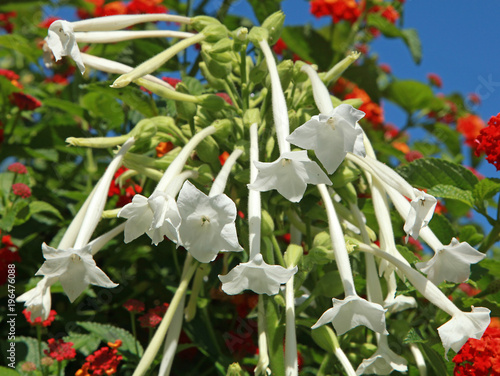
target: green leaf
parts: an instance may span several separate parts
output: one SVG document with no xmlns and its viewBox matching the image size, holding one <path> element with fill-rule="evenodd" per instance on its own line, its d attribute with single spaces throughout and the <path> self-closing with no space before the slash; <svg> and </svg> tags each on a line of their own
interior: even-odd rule
<svg viewBox="0 0 500 376">
<path fill-rule="evenodd" d="M 450 244 L 451 240 L 455 235 L 455 231 L 452 226 L 448 219 L 444 216 L 440 214 L 434 214 L 431 220 L 428 225 L 429 227 L 443 244 Z"/>
<path fill-rule="evenodd" d="M 336 270 L 328 272 L 321 278 L 319 280 L 316 284 L 314 290 L 314 295 L 319 296 L 323 296 L 331 298 L 335 297 L 341 294 L 343 290 L 339 272 Z"/>
<path fill-rule="evenodd" d="M 24 151 L 30 156 L 34 158 L 38 158 L 46 160 L 52 162 L 58 162 L 58 153 L 56 150 L 52 149 L 33 149 L 29 147 L 24 147 Z"/>
<path fill-rule="evenodd" d="M 248 0 L 253 9 L 256 17 L 258 21 L 262 24 L 263 21 L 271 14 L 281 9 L 280 6 L 281 0 Z"/>
<path fill-rule="evenodd" d="M 85 116 L 84 115 L 84 111 L 82 107 L 77 104 L 73 102 L 57 98 L 45 98 L 43 102 L 44 107 L 55 108 L 59 109 L 67 113 L 81 117 Z"/>
<path fill-rule="evenodd" d="M 0 367 L 0 375 L 5 376 L 19 376 L 20 374 L 16 371 L 13 369 L 1 366 Z M 14 363 L 15 365 L 15 362 Z"/>
<path fill-rule="evenodd" d="M 474 188 L 473 193 L 472 191 L 477 206 L 482 207 L 484 206 L 483 202 L 493 197 L 496 193 L 500 192 L 500 179 L 495 178 L 495 179 L 484 178 L 477 183 Z"/>
<path fill-rule="evenodd" d="M 459 237 L 460 241 L 469 243 L 472 247 L 478 244 L 483 240 L 484 236 L 482 233 L 478 232 L 478 231 L 475 226 L 471 225 L 468 225 L 461 227 L 459 233 Z"/>
<path fill-rule="evenodd" d="M 411 80 L 398 80 L 388 85 L 384 92 L 384 96 L 389 100 L 402 107 L 406 111 L 411 114 L 412 113 L 419 110 L 432 107 L 435 99 L 434 95 L 430 87 L 420 82 Z"/>
<path fill-rule="evenodd" d="M 16 355 L 19 359 L 23 359 L 26 361 L 32 362 L 39 365 L 40 360 L 38 348 L 38 343 L 37 339 L 29 337 L 21 336 L 16 336 L 15 340 L 12 342 L 16 342 L 16 344 L 22 344 L 26 346 L 26 348 L 19 348 L 23 346 L 16 345 Z M 42 342 L 42 354 L 44 349 L 49 349 L 45 342 Z"/>
<path fill-rule="evenodd" d="M 416 328 L 411 328 L 404 339 L 403 338 L 403 343 L 407 344 L 416 343 L 422 343 L 426 341 L 421 337 L 421 335 L 414 329 Z"/>
<path fill-rule="evenodd" d="M 414 161 L 408 164 L 397 167 L 396 171 L 413 185 L 425 188 L 431 188 L 439 184 L 452 185 L 463 190 L 471 191 L 478 182 L 477 178 L 471 171 L 464 167 L 455 163 L 435 158 L 423 158 Z"/>
<path fill-rule="evenodd" d="M 90 115 L 95 118 L 99 118 L 104 120 L 108 123 L 108 128 L 118 128 L 124 121 L 124 116 L 123 109 L 113 96 L 109 95 L 103 95 L 103 93 L 97 92 L 90 92 L 83 96 L 82 101 L 82 106 L 89 111 Z"/>
<path fill-rule="evenodd" d="M 411 264 L 413 264 L 420 261 L 420 260 L 411 250 L 404 246 L 400 245 L 396 245 L 396 247 L 403 257 Z"/>
<path fill-rule="evenodd" d="M 0 35 L 0 47 L 7 48 L 16 51 L 26 58 L 34 62 L 40 57 L 41 53 L 41 49 L 35 48 L 33 42 L 18 34 L 6 34 L 4 35 Z"/>
<path fill-rule="evenodd" d="M 420 64 L 422 56 L 422 47 L 421 42 L 416 29 L 403 29 L 402 32 L 402 38 L 405 43 L 409 48 L 411 54 L 416 64 Z"/>
<path fill-rule="evenodd" d="M 46 212 L 51 213 L 58 217 L 58 218 L 62 220 L 63 218 L 59 211 L 54 207 L 48 203 L 47 202 L 39 201 L 34 201 L 29 204 L 30 215 L 41 212 Z"/>
<path fill-rule="evenodd" d="M 422 350 L 423 354 L 427 361 L 426 363 L 430 365 L 435 371 L 436 375 L 443 376 L 447 376 L 448 374 L 447 368 L 442 356 L 440 355 L 433 349 L 424 343 L 420 343 L 420 347 Z"/>
<path fill-rule="evenodd" d="M 453 185 L 438 184 L 431 188 L 427 193 L 434 196 L 448 199 L 452 199 L 460 201 L 466 204 L 470 207 L 473 207 L 474 203 L 473 196 L 471 191 L 465 190 L 458 188 Z"/>
<path fill-rule="evenodd" d="M 425 129 L 430 132 L 438 139 L 447 146 L 449 150 L 452 155 L 459 155 L 461 152 L 461 145 L 460 138 L 459 134 L 447 124 L 438 122 L 431 125 L 425 126 Z"/>
<path fill-rule="evenodd" d="M 63 338 L 64 341 L 73 343 L 73 348 L 81 353 L 86 356 L 90 355 L 93 352 L 97 349 L 101 341 L 101 339 L 94 334 L 90 334 L 70 333 L 71 334 Z"/>
<path fill-rule="evenodd" d="M 143 350 L 142 346 L 138 343 L 139 354 L 136 353 L 135 346 L 135 339 L 133 335 L 129 332 L 121 328 L 115 327 L 110 325 L 91 322 L 77 322 L 77 324 L 96 336 L 105 342 L 114 342 L 119 339 L 123 342 L 120 348 L 123 351 L 128 351 L 139 356 L 143 355 Z"/>
<path fill-rule="evenodd" d="M 281 37 L 293 52 L 299 56 L 304 60 L 318 65 L 320 69 L 326 70 L 331 66 L 333 57 L 331 49 L 329 47 L 329 42 L 318 32 L 309 27 L 296 26 L 292 27 L 289 26 L 284 28 Z"/>
<path fill-rule="evenodd" d="M 0 224 L 0 228 L 7 232 L 10 232 L 15 224 L 20 224 L 24 222 L 23 218 L 27 215 L 25 213 L 28 203 L 26 200 L 19 200 L 8 210 L 7 215 L 3 215 Z"/>
</svg>

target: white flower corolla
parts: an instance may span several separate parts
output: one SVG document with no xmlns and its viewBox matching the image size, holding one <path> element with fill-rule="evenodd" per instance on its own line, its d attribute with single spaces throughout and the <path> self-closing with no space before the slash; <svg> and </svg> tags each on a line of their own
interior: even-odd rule
<svg viewBox="0 0 500 376">
<path fill-rule="evenodd" d="M 447 354 L 450 348 L 457 352 L 459 351 L 469 338 L 480 339 L 490 323 L 490 310 L 483 307 L 472 307 L 471 312 L 460 312 L 452 316 L 452 319 L 438 328 L 438 332 L 445 350 L 445 357 L 447 360 Z"/>
<path fill-rule="evenodd" d="M 259 191 L 267 191 L 275 189 L 284 197 L 293 202 L 299 202 L 302 198 L 306 190 L 307 184 L 324 184 L 331 185 L 332 183 L 328 177 L 317 164 L 309 159 L 306 151 L 295 151 L 283 153 L 279 159 L 271 163 L 267 163 L 255 161 L 254 163 L 258 170 L 258 174 L 256 179 L 252 184 L 248 185 L 248 189 L 253 189 Z"/>
<path fill-rule="evenodd" d="M 387 336 L 380 336 L 380 339 L 377 351 L 369 358 L 364 360 L 359 366 L 356 371 L 356 375 L 369 374 L 384 375 L 388 375 L 395 371 L 401 372 L 403 373 L 407 371 L 407 363 L 406 359 L 394 353 L 389 347 L 387 343 Z"/>
<path fill-rule="evenodd" d="M 317 322 L 311 327 L 314 329 L 331 321 L 338 335 L 341 335 L 353 328 L 358 326 L 363 325 L 376 332 L 383 334 L 387 334 L 385 322 L 385 310 L 378 304 L 370 302 L 356 295 L 349 295 L 344 300 L 340 300 L 333 298 L 332 301 L 333 307 L 324 312 Z"/>
<path fill-rule="evenodd" d="M 285 268 L 279 265 L 269 265 L 263 259 L 260 253 L 248 262 L 239 264 L 226 275 L 218 275 L 222 283 L 222 289 L 226 294 L 231 295 L 239 294 L 246 289 L 251 290 L 258 294 L 276 295 L 280 289 L 280 285 L 285 283 L 298 271 L 297 267 L 290 269 Z"/>
<path fill-rule="evenodd" d="M 421 228 L 427 226 L 434 213 L 434 210 L 437 204 L 437 199 L 433 196 L 414 188 L 414 192 L 415 196 L 410 203 L 411 207 L 406 219 L 403 230 L 407 233 L 407 235 L 417 239 Z"/>
<path fill-rule="evenodd" d="M 43 243 L 42 248 L 43 254 L 46 261 L 44 263 L 35 275 L 42 275 L 49 278 L 57 277 L 70 301 L 72 302 L 91 284 L 103 287 L 111 288 L 119 286 L 112 282 L 109 278 L 96 264 L 92 256 L 91 246 L 88 245 L 80 249 L 76 249 L 70 248 L 66 250 L 55 249 Z"/>
<path fill-rule="evenodd" d="M 420 262 L 415 265 L 418 269 L 425 273 L 430 281 L 437 285 L 446 280 L 450 282 L 461 283 L 468 280 L 470 273 L 470 265 L 477 263 L 485 258 L 486 255 L 476 250 L 466 242 L 460 242 L 454 237 L 448 246 L 444 246 L 441 250 L 437 251 L 431 259 L 425 262 Z"/>
<path fill-rule="evenodd" d="M 362 130 L 355 127 L 357 122 L 366 114 L 347 104 L 342 104 L 337 107 L 329 114 L 321 114 L 313 117 L 304 124 L 296 129 L 287 137 L 287 141 L 304 149 L 313 150 L 320 161 L 326 169 L 329 174 L 332 174 L 342 162 L 348 152 L 354 152 L 354 148 L 358 135 L 362 134 Z"/>
<path fill-rule="evenodd" d="M 50 313 L 51 307 L 51 294 L 50 289 L 51 285 L 58 281 L 58 277 L 45 277 L 37 283 L 36 287 L 28 291 L 17 297 L 16 302 L 24 302 L 27 310 L 31 312 L 31 319 L 34 320 L 39 317 L 41 317 L 43 321 L 47 319 Z"/>
<path fill-rule="evenodd" d="M 127 219 L 125 226 L 125 243 L 128 243 L 145 233 L 152 239 L 152 243 L 156 245 L 163 240 L 165 236 L 173 241 L 177 240 L 176 228 L 180 225 L 180 217 L 175 199 L 167 193 L 155 191 L 148 199 L 138 193 L 133 197 L 132 202 L 124 206 L 119 212 L 117 216 Z"/>
<path fill-rule="evenodd" d="M 219 194 L 212 196 L 208 196 L 201 192 L 190 182 L 186 181 L 179 193 L 177 203 L 181 221 L 178 231 L 178 246 L 182 245 L 194 258 L 200 262 L 207 263 L 213 261 L 219 252 L 241 251 L 244 249 L 238 244 L 235 222 L 237 212 L 235 204 L 229 197 L 224 194 Z"/>
<path fill-rule="evenodd" d="M 45 38 L 48 46 L 52 52 L 56 61 L 60 60 L 64 56 L 71 56 L 77 65 L 83 75 L 85 68 L 84 64 L 82 60 L 75 36 L 73 27 L 70 22 L 62 20 L 55 20 L 50 26 L 48 30 L 48 36 Z"/>
</svg>

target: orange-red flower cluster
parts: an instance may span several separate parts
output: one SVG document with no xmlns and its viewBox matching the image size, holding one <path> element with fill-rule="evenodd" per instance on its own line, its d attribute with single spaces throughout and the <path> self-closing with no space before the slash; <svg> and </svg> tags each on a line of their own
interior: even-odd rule
<svg viewBox="0 0 500 376">
<path fill-rule="evenodd" d="M 400 16 L 399 12 L 390 5 L 375 5 L 369 9 L 367 13 L 378 14 L 384 18 L 394 25 Z M 380 35 L 380 31 L 377 29 L 372 27 L 368 29 L 372 35 L 376 37 Z"/>
<path fill-rule="evenodd" d="M 488 126 L 480 130 L 480 132 L 475 141 L 475 155 L 480 157 L 481 153 L 485 153 L 487 157 L 486 158 L 487 161 L 495 166 L 497 170 L 500 170 L 500 144 L 498 141 L 500 138 L 500 113 L 495 116 L 491 117 L 488 122 Z"/>
<path fill-rule="evenodd" d="M 9 265 L 15 262 L 22 262 L 18 252 L 18 247 L 12 243 L 10 235 L 5 235 L 1 237 L 0 242 L 0 286 L 6 284 L 10 270 Z"/>
<path fill-rule="evenodd" d="M 157 326 L 161 321 L 167 310 L 169 305 L 168 303 L 163 303 L 163 305 L 158 306 L 154 308 L 149 309 L 147 313 L 140 317 L 138 319 L 140 323 L 141 327 L 148 328 L 153 328 Z"/>
<path fill-rule="evenodd" d="M 84 1 L 94 6 L 93 11 L 89 12 L 84 9 L 78 9 L 77 13 L 79 17 L 83 19 L 93 17 L 98 17 L 114 15 L 154 13 L 165 13 L 168 11 L 166 7 L 161 4 L 163 0 L 133 0 L 127 3 L 120 1 L 114 1 L 105 3 L 105 0 L 86 0 Z"/>
<path fill-rule="evenodd" d="M 131 202 L 134 195 L 142 192 L 142 187 L 139 185 L 134 183 L 129 179 L 127 180 L 120 186 L 116 181 L 120 175 L 122 175 L 128 169 L 124 167 L 120 167 L 116 172 L 110 186 L 108 193 L 108 198 L 116 195 L 118 196 L 118 200 L 115 207 L 122 207 L 127 204 Z"/>
<path fill-rule="evenodd" d="M 491 323 L 480 340 L 470 338 L 453 359 L 455 364 L 454 375 L 457 376 L 500 376 L 500 328 L 495 327 Z"/>
<path fill-rule="evenodd" d="M 470 146 L 474 146 L 476 138 L 479 136 L 481 130 L 485 127 L 485 123 L 480 117 L 476 115 L 468 114 L 467 116 L 461 117 L 457 120 L 457 129 L 465 138 L 465 143 Z"/>
<path fill-rule="evenodd" d="M 361 13 L 361 10 L 358 3 L 354 0 L 314 0 L 310 2 L 310 11 L 314 16 L 318 18 L 324 16 L 331 16 L 334 22 L 336 23 L 342 20 L 345 20 L 353 24 L 359 17 Z"/>
<path fill-rule="evenodd" d="M 18 14 L 14 11 L 11 12 L 1 13 L 0 14 L 0 28 L 2 28 L 8 33 L 12 33 L 14 26 L 12 22 L 10 20 L 11 18 L 15 18 Z"/>
<path fill-rule="evenodd" d="M 75 373 L 75 376 L 83 376 L 110 375 L 115 374 L 123 356 L 118 355 L 118 348 L 122 345 L 122 340 L 118 340 L 114 343 L 108 343 L 108 347 L 103 347 L 97 350 L 86 358 L 86 363 L 83 364 L 82 368 Z"/>
<path fill-rule="evenodd" d="M 166 154 L 171 151 L 174 147 L 173 143 L 169 141 L 167 142 L 161 142 L 157 145 L 155 149 L 156 151 L 156 156 L 159 158 L 163 157 Z"/>
<path fill-rule="evenodd" d="M 12 190 L 13 194 L 22 198 L 29 198 L 31 195 L 31 190 L 26 184 L 22 183 L 16 183 L 12 185 Z"/>
<path fill-rule="evenodd" d="M 61 339 L 57 340 L 53 338 L 49 338 L 47 342 L 48 342 L 49 350 L 44 350 L 44 353 L 51 358 L 56 360 L 60 362 L 64 360 L 70 360 L 76 358 L 76 352 L 73 347 L 73 342 L 65 342 Z"/>
<path fill-rule="evenodd" d="M 366 91 L 360 88 L 355 84 L 341 77 L 334 86 L 333 90 L 335 95 L 343 97 L 345 99 L 357 98 L 362 100 L 362 104 L 359 108 L 359 110 L 365 112 L 365 119 L 371 123 L 375 129 L 379 129 L 382 125 L 384 121 L 383 109 L 376 103 L 372 101 L 370 97 L 366 92 Z"/>
<path fill-rule="evenodd" d="M 29 95 L 22 92 L 13 92 L 9 97 L 10 102 L 16 106 L 21 110 L 26 110 L 30 111 L 34 110 L 42 105 L 42 103 L 37 99 L 32 96 Z"/>
</svg>

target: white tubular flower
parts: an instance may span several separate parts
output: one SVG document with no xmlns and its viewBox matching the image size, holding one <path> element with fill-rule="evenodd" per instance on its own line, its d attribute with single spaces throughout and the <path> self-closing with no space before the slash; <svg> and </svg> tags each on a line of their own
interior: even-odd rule
<svg viewBox="0 0 500 376">
<path fill-rule="evenodd" d="M 259 171 L 257 178 L 253 183 L 248 186 L 250 190 L 267 191 L 275 189 L 283 196 L 287 199 L 293 202 L 299 202 L 302 198 L 306 190 L 307 184 L 324 184 L 331 185 L 332 183 L 328 177 L 317 164 L 309 159 L 306 151 L 296 151 L 292 152 L 283 153 L 279 159 L 272 163 L 256 162 L 254 163 Z"/>
<path fill-rule="evenodd" d="M 387 344 L 387 336 L 381 335 L 379 341 L 377 350 L 369 359 L 364 359 L 356 371 L 356 375 L 369 374 L 384 375 L 388 375 L 395 371 L 401 372 L 403 373 L 407 371 L 407 363 L 406 359 L 394 353 Z"/>
<path fill-rule="evenodd" d="M 291 269 L 287 269 L 279 265 L 270 265 L 264 262 L 260 253 L 247 263 L 241 263 L 234 268 L 226 275 L 219 275 L 219 278 L 223 284 L 222 289 L 226 294 L 231 295 L 239 294 L 246 289 L 251 290 L 258 294 L 276 295 L 280 290 L 280 285 L 286 283 L 297 271 L 297 267 Z"/>
<path fill-rule="evenodd" d="M 429 261 L 417 263 L 415 266 L 424 273 L 427 274 L 429 280 L 437 285 L 446 280 L 450 282 L 461 283 L 468 280 L 470 273 L 470 265 L 477 263 L 487 256 L 472 247 L 466 242 L 460 242 L 454 237 L 450 244 L 437 251 Z"/>
<path fill-rule="evenodd" d="M 419 233 L 421 228 L 426 227 L 434 214 L 434 210 L 437 204 L 437 199 L 431 195 L 414 188 L 415 197 L 412 200 L 410 204 L 411 208 L 404 225 L 404 230 L 408 236 L 412 236 L 414 239 L 418 239 Z"/>
<path fill-rule="evenodd" d="M 43 243 L 42 247 L 44 258 L 47 259 L 35 275 L 42 275 L 48 278 L 58 278 L 68 298 L 72 302 L 91 284 L 103 287 L 111 288 L 119 286 L 112 282 L 109 278 L 101 269 L 97 267 L 92 255 L 91 245 L 88 245 L 80 249 L 76 249 L 70 248 L 66 250 L 57 249 L 50 247 Z"/>
<path fill-rule="evenodd" d="M 320 184 L 318 188 L 324 203 L 328 218 L 333 250 L 345 293 L 345 300 L 332 299 L 333 308 L 327 310 L 311 328 L 314 329 L 331 321 L 339 336 L 340 335 L 359 325 L 363 325 L 379 333 L 387 334 L 385 322 L 385 314 L 386 310 L 379 304 L 369 302 L 359 297 L 356 293 L 347 251 L 342 230 L 330 196 L 326 187 Z"/>
<path fill-rule="evenodd" d="M 330 175 L 333 173 L 343 161 L 347 153 L 350 152 L 363 156 L 365 155 L 363 143 L 363 131 L 357 122 L 366 114 L 349 105 L 343 103 L 334 109 L 331 101 L 329 92 L 319 77 L 316 71 L 309 65 L 305 65 L 300 69 L 307 73 L 311 81 L 315 102 L 321 113 L 313 117 L 304 124 L 296 129 L 291 135 L 287 137 L 287 141 L 304 149 L 313 150 Z"/>
<path fill-rule="evenodd" d="M 201 192 L 190 182 L 186 180 L 179 194 L 177 202 L 178 207 L 181 218 L 181 223 L 178 229 L 178 246 L 181 245 L 197 260 L 201 262 L 206 263 L 213 261 L 219 252 L 238 252 L 243 250 L 238 242 L 235 224 L 237 211 L 234 202 L 224 194 L 220 194 L 213 196 L 208 196 Z"/>
<path fill-rule="evenodd" d="M 41 317 L 43 321 L 47 319 L 50 313 L 51 307 L 51 296 L 50 289 L 51 285 L 58 281 L 58 277 L 45 277 L 37 283 L 36 287 L 32 289 L 17 297 L 16 302 L 24 302 L 27 310 L 31 312 L 31 319 L 34 320 L 39 317 Z"/>
<path fill-rule="evenodd" d="M 167 30 L 146 30 L 144 31 L 108 31 L 104 32 L 100 31 L 92 32 L 78 32 L 74 33 L 76 42 L 85 43 L 113 43 L 130 40 L 144 38 L 189 38 L 196 34 L 186 32 Z"/>
<path fill-rule="evenodd" d="M 409 346 L 415 360 L 416 365 L 419 371 L 420 376 L 427 376 L 427 368 L 424 357 L 418 346 L 414 343 L 410 343 Z"/>
<path fill-rule="evenodd" d="M 453 318 L 438 328 L 438 332 L 445 350 L 445 358 L 450 348 L 457 352 L 467 341 L 470 338 L 480 339 L 490 322 L 490 310 L 482 307 L 472 307 L 472 312 L 469 313 L 463 312 L 454 305 L 443 293 L 438 287 L 415 270 L 391 255 L 369 246 L 361 244 L 357 247 L 362 251 L 368 252 L 385 259 L 392 263 L 403 272 L 412 285 L 430 302 L 450 315 Z"/>
<path fill-rule="evenodd" d="M 408 309 L 417 307 L 416 299 L 410 296 L 400 295 L 396 296 L 396 292 L 397 286 L 396 280 L 394 272 L 390 273 L 385 275 L 385 277 L 387 284 L 387 295 L 384 301 L 383 305 L 390 313 L 394 313 L 402 311 Z"/>
<path fill-rule="evenodd" d="M 328 115 L 321 114 L 313 117 L 304 124 L 296 129 L 291 135 L 287 137 L 287 141 L 304 149 L 313 150 L 318 158 L 329 173 L 332 174 L 342 162 L 348 152 L 353 152 L 356 139 L 363 132 L 355 128 L 355 123 L 364 116 L 364 113 L 347 104 L 341 104 Z"/>
<path fill-rule="evenodd" d="M 45 38 L 48 46 L 52 52 L 56 61 L 58 61 L 64 56 L 71 56 L 77 65 L 82 75 L 86 69 L 82 60 L 75 36 L 72 24 L 70 22 L 62 20 L 55 20 L 50 26 L 48 30 L 48 36 Z M 50 66 L 50 61 L 45 64 Z"/>
</svg>

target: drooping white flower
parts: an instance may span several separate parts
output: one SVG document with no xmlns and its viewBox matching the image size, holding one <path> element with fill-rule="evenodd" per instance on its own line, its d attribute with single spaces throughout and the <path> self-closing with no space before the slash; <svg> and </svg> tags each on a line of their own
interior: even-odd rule
<svg viewBox="0 0 500 376">
<path fill-rule="evenodd" d="M 421 228 L 427 226 L 434 213 L 434 210 L 437 204 L 437 199 L 431 195 L 414 188 L 415 196 L 410 203 L 411 207 L 410 212 L 409 212 L 404 225 L 404 231 L 410 236 L 417 240 Z"/>
<path fill-rule="evenodd" d="M 448 246 L 444 246 L 441 250 L 437 251 L 433 257 L 429 261 L 417 263 L 415 266 L 428 276 L 428 279 L 437 285 L 446 280 L 450 282 L 461 283 L 468 280 L 470 273 L 470 265 L 477 263 L 487 256 L 472 247 L 466 242 L 460 242 L 454 237 Z"/>
<path fill-rule="evenodd" d="M 213 261 L 219 252 L 238 252 L 243 250 L 238 242 L 235 224 L 237 211 L 234 203 L 229 197 L 224 194 L 220 194 L 213 196 L 208 196 L 201 192 L 190 182 L 186 180 L 179 194 L 177 202 L 179 213 L 181 217 L 181 223 L 178 229 L 178 246 L 181 245 L 198 261 L 206 263 Z"/>
<path fill-rule="evenodd" d="M 226 275 L 219 275 L 219 279 L 223 282 L 222 290 L 229 295 L 234 295 L 239 294 L 246 289 L 251 290 L 258 294 L 276 295 L 280 289 L 280 285 L 286 283 L 297 271 L 297 267 L 291 269 L 287 269 L 279 265 L 270 265 L 263 261 L 262 255 L 259 253 L 253 259 L 248 262 L 239 264 Z"/>
<path fill-rule="evenodd" d="M 317 322 L 312 326 L 312 330 L 331 321 L 338 335 L 341 335 L 353 328 L 362 325 L 367 327 L 374 331 L 381 333 L 387 333 L 385 323 L 385 314 L 386 310 L 382 308 L 379 304 L 371 303 L 356 295 L 349 295 L 344 300 L 340 300 L 333 298 L 332 301 L 333 307 L 324 312 Z"/>
<path fill-rule="evenodd" d="M 317 164 L 309 159 L 306 151 L 295 151 L 291 152 L 283 153 L 279 159 L 271 163 L 255 162 L 255 165 L 259 171 L 257 178 L 253 183 L 248 186 L 251 189 L 262 191 L 267 191 L 275 189 L 283 196 L 293 202 L 299 202 L 302 198 L 306 190 L 307 184 L 324 184 L 331 185 L 332 183 L 328 177 Z"/>
<path fill-rule="evenodd" d="M 59 279 L 56 277 L 45 277 L 37 283 L 36 287 L 28 291 L 17 297 L 16 302 L 24 302 L 27 310 L 31 312 L 31 319 L 34 320 L 39 317 L 41 317 L 43 321 L 47 319 L 50 313 L 51 307 L 51 298 L 50 287 Z"/>
<path fill-rule="evenodd" d="M 56 61 L 60 60 L 63 56 L 71 56 L 77 65 L 82 74 L 84 73 L 85 69 L 76 40 L 72 24 L 70 22 L 62 20 L 55 20 L 50 26 L 48 30 L 48 34 L 46 41 L 55 58 Z"/>
<path fill-rule="evenodd" d="M 356 371 L 356 375 L 369 374 L 384 375 L 388 375 L 395 371 L 401 372 L 403 373 L 407 371 L 407 363 L 406 359 L 394 353 L 387 344 L 387 336 L 382 335 L 380 338 L 377 351 L 369 358 L 364 360 L 359 366 Z"/>
<path fill-rule="evenodd" d="M 445 357 L 447 360 L 447 354 L 450 348 L 457 352 L 459 351 L 469 338 L 480 339 L 490 323 L 490 310 L 483 307 L 472 307 L 471 312 L 460 312 L 452 316 L 452 319 L 438 328 L 438 332 L 445 350 Z"/>
<path fill-rule="evenodd" d="M 57 277 L 70 301 L 72 302 L 91 284 L 103 287 L 111 288 L 119 286 L 112 282 L 109 278 L 96 264 L 92 256 L 91 246 L 88 245 L 80 249 L 76 249 L 70 248 L 66 250 L 55 249 L 43 243 L 42 246 L 43 254 L 46 261 L 44 263 L 35 275 L 42 275 L 50 278 Z"/>
</svg>

